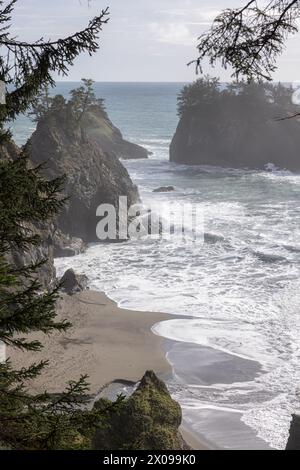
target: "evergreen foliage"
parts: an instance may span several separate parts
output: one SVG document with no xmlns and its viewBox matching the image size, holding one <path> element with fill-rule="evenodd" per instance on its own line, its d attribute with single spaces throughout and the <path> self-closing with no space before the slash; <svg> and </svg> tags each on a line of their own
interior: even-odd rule
<svg viewBox="0 0 300 470">
<path fill-rule="evenodd" d="M 100 99 L 97 98 L 94 91 L 94 84 L 93 80 L 82 78 L 82 85 L 78 88 L 71 91 L 71 100 L 68 102 L 71 108 L 76 117 L 77 122 L 81 122 L 84 116 L 88 109 L 92 106 L 96 106 L 102 109 L 103 112 L 105 113 L 104 99 L 100 98 Z"/>
<path fill-rule="evenodd" d="M 108 426 L 97 431 L 93 440 L 93 447 L 98 450 L 175 450 L 181 450 L 183 444 L 178 432 L 182 417 L 180 405 L 172 399 L 164 383 L 159 380 L 153 371 L 147 371 L 135 392 L 127 399 L 117 411 L 112 413 L 109 408 L 111 402 L 106 399 L 101 399 L 95 403 L 94 408 L 105 414 L 108 420 Z"/>
<path fill-rule="evenodd" d="M 18 0 L 2 1 L 0 3 L 0 42 L 1 46 L 0 69 L 0 80 L 4 81 L 6 85 L 12 87 L 12 91 L 8 92 L 6 98 L 6 106 L 1 107 L 0 118 L 0 123 L 13 119 L 21 113 L 26 112 L 28 108 L 34 101 L 38 92 L 46 85 L 54 85 L 53 72 L 63 76 L 67 75 L 69 69 L 77 56 L 84 52 L 91 55 L 99 50 L 99 34 L 102 30 L 104 24 L 108 23 L 108 9 L 104 10 L 97 16 L 91 20 L 86 28 L 66 38 L 53 41 L 46 41 L 42 38 L 36 42 L 28 43 L 15 39 L 11 34 L 11 15 Z"/>
<path fill-rule="evenodd" d="M 221 84 L 219 79 L 205 76 L 191 84 L 184 86 L 178 97 L 178 113 L 181 118 L 186 112 L 191 112 L 195 115 L 205 109 L 208 110 L 207 106 L 211 105 L 213 107 L 217 104 L 225 109 L 229 109 L 234 106 L 244 106 L 245 119 L 251 118 L 252 113 L 255 119 L 261 110 L 262 115 L 280 119 L 284 117 L 283 113 L 288 117 L 293 115 L 299 108 L 299 106 L 293 105 L 292 98 L 294 91 L 292 86 L 284 85 L 280 83 L 276 83 L 235 82 L 226 86 Z"/>
<path fill-rule="evenodd" d="M 236 79 L 244 77 L 248 80 L 271 81 L 272 74 L 276 69 L 276 61 L 285 49 L 285 42 L 288 37 L 298 32 L 298 21 L 300 17 L 300 0 L 273 0 L 266 2 L 259 0 L 250 0 L 242 7 L 224 10 L 221 14 L 216 17 L 210 30 L 200 36 L 198 45 L 199 57 L 191 63 L 196 63 L 197 72 L 202 70 L 203 61 L 207 58 L 213 67 L 219 60 L 225 68 L 230 67 L 233 71 L 233 75 Z"/>
<path fill-rule="evenodd" d="M 219 93 L 220 81 L 216 78 L 211 78 L 208 76 L 201 78 L 190 85 L 185 85 L 179 94 L 178 99 L 178 115 L 181 117 L 186 111 L 198 106 L 204 101 L 212 103 Z"/>
<path fill-rule="evenodd" d="M 66 75 L 75 58 L 82 52 L 94 53 L 99 49 L 98 38 L 103 26 L 108 20 L 108 10 L 101 11 L 100 15 L 91 20 L 87 28 L 69 37 L 55 41 L 45 41 L 41 39 L 33 43 L 22 42 L 11 35 L 11 17 L 17 0 L 0 1 L 0 79 L 7 85 L 6 105 L 0 105 L 0 290 L 0 341 L 6 345 L 26 351 L 38 351 L 43 345 L 38 341 L 28 339 L 28 334 L 34 332 L 49 334 L 55 331 L 65 331 L 70 324 L 56 321 L 55 305 L 59 294 L 58 287 L 44 291 L 37 278 L 37 271 L 46 260 L 16 268 L 11 255 L 15 250 L 25 253 L 39 247 L 41 240 L 38 228 L 48 223 L 61 207 L 64 202 L 59 195 L 64 178 L 58 178 L 46 182 L 41 175 L 41 167 L 31 168 L 25 150 L 18 151 L 11 140 L 7 125 L 20 114 L 33 107 L 36 119 L 40 119 L 51 108 L 64 104 L 63 97 L 50 98 L 48 89 L 53 83 L 52 72 Z M 103 414 L 96 411 L 89 411 L 83 402 L 88 390 L 86 377 L 82 377 L 76 382 L 70 383 L 66 390 L 55 397 L 45 394 L 34 396 L 28 393 L 26 386 L 28 381 L 40 374 L 47 363 L 34 364 L 27 369 L 15 370 L 8 360 L 0 364 L 0 442 L 9 448 L 26 449 L 57 449 L 88 448 L 91 436 L 95 428 L 103 423 Z M 44 97 L 41 102 L 35 98 L 44 89 Z M 119 406 L 118 401 L 110 407 Z"/>
<path fill-rule="evenodd" d="M 68 101 L 61 95 L 51 96 L 48 86 L 45 86 L 37 96 L 32 105 L 28 114 L 34 122 L 38 122 L 50 115 L 49 114 L 63 111 L 68 115 L 68 119 L 78 128 L 81 124 L 83 119 L 91 107 L 96 107 L 101 110 L 104 116 L 107 117 L 105 106 L 105 100 L 101 98 L 97 98 L 94 89 L 94 80 L 82 78 L 82 85 L 75 89 L 71 90 L 70 94 L 70 98 Z"/>
</svg>

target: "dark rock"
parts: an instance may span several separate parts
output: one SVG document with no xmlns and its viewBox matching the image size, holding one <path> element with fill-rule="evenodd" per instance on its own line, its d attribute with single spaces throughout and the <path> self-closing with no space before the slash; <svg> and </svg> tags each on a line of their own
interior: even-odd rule
<svg viewBox="0 0 300 470">
<path fill-rule="evenodd" d="M 263 89 L 269 85 L 256 85 L 248 88 L 244 84 L 242 93 L 230 93 L 214 91 L 214 95 L 208 100 L 195 88 L 196 97 L 191 94 L 192 104 L 183 112 L 175 134 L 170 146 L 170 162 L 193 165 L 209 165 L 233 168 L 265 169 L 266 165 L 271 164 L 276 167 L 296 171 L 300 170 L 299 150 L 300 146 L 300 123 L 299 118 L 284 120 L 279 120 L 275 118 L 288 116 L 296 113 L 299 108 L 292 104 L 291 96 L 287 91 L 273 92 L 271 88 Z"/>
<path fill-rule="evenodd" d="M 54 265 L 54 253 L 53 248 L 51 227 L 46 225 L 31 226 L 31 232 L 41 237 L 41 243 L 35 246 L 31 245 L 27 251 L 23 251 L 16 248 L 8 255 L 8 260 L 14 264 L 16 268 L 43 263 L 37 270 L 37 277 L 39 282 L 43 288 L 48 289 L 54 286 L 56 275 L 56 271 Z"/>
<path fill-rule="evenodd" d="M 75 273 L 73 269 L 68 269 L 65 273 L 61 279 L 60 282 L 63 291 L 70 295 L 86 290 L 88 285 L 88 280 L 87 276 L 83 275 L 79 275 Z"/>
<path fill-rule="evenodd" d="M 54 258 L 66 257 L 70 257 L 75 256 L 85 251 L 87 246 L 82 239 L 78 238 L 71 237 L 62 233 L 59 229 L 53 234 L 54 254 Z"/>
<path fill-rule="evenodd" d="M 108 426 L 97 431 L 94 440 L 93 445 L 94 449 L 101 450 L 120 449 L 124 450 L 128 449 L 143 450 L 181 450 L 187 447 L 178 431 L 182 419 L 182 415 L 180 405 L 172 399 L 165 384 L 157 378 L 154 372 L 148 371 L 143 378 L 135 392 L 126 400 L 122 404 L 118 413 L 111 411 L 107 411 Z M 110 402 L 106 399 L 101 399 L 94 405 L 98 409 L 105 409 Z"/>
<path fill-rule="evenodd" d="M 13 264 L 18 269 L 25 266 L 36 265 L 42 263 L 37 270 L 37 278 L 43 289 L 50 289 L 55 283 L 56 272 L 53 261 L 54 255 L 52 237 L 54 230 L 52 223 L 47 224 L 43 223 L 38 223 L 34 224 L 23 224 L 24 231 L 28 230 L 31 236 L 38 235 L 41 239 L 41 243 L 36 246 L 32 245 L 25 251 L 15 247 L 5 255 L 8 262 Z M 20 148 L 11 140 L 7 140 L 0 147 L 0 160 L 15 160 L 20 156 L 21 152 Z"/>
<path fill-rule="evenodd" d="M 118 210 L 119 196 L 127 196 L 128 207 L 140 200 L 137 188 L 132 182 L 127 171 L 118 158 L 141 158 L 147 156 L 147 150 L 123 140 L 121 133 L 112 124 L 105 113 L 95 107 L 89 112 L 81 126 L 77 125 L 67 105 L 58 112 L 52 112 L 39 122 L 36 130 L 25 147 L 25 152 L 31 156 L 30 165 L 35 166 L 46 163 L 43 173 L 46 178 L 50 180 L 65 174 L 67 179 L 62 196 L 69 197 L 64 207 L 55 220 L 46 224 L 37 224 L 28 228 L 43 238 L 41 244 L 37 246 L 31 246 L 27 252 L 15 249 L 8 255 L 8 259 L 18 267 L 47 260 L 39 269 L 37 276 L 43 288 L 50 288 L 55 282 L 56 274 L 53 261 L 54 257 L 63 257 L 76 255 L 84 251 L 87 242 L 98 241 L 96 235 L 96 227 L 99 220 L 96 216 L 96 209 L 101 204 L 111 204 Z M 6 141 L 0 148 L 0 158 L 12 160 L 18 158 L 22 151 L 12 141 Z"/>
<path fill-rule="evenodd" d="M 83 127 L 73 121 L 67 107 L 59 112 L 51 113 L 37 124 L 37 128 L 27 145 L 33 164 L 38 165 L 46 162 L 46 167 L 44 171 L 45 177 L 51 179 L 66 174 L 66 183 L 63 194 L 69 198 L 56 220 L 56 226 L 62 232 L 72 238 L 79 238 L 86 242 L 93 242 L 98 241 L 96 234 L 96 227 L 99 220 L 96 216 L 97 207 L 102 204 L 111 204 L 118 210 L 119 196 L 127 196 L 128 207 L 139 201 L 138 189 L 132 182 L 127 171 L 114 153 L 108 153 L 108 146 L 102 145 L 100 135 L 93 136 L 92 130 L 85 123 Z M 95 116 L 96 123 L 100 117 Z M 93 114 L 89 113 L 90 119 Z"/>
<path fill-rule="evenodd" d="M 286 450 L 300 450 L 300 415 L 293 415 L 290 429 L 290 433 L 286 448 Z"/>
<path fill-rule="evenodd" d="M 175 188 L 172 186 L 169 186 L 165 187 L 160 187 L 152 191 L 155 193 L 159 193 L 170 192 L 175 191 Z"/>
</svg>

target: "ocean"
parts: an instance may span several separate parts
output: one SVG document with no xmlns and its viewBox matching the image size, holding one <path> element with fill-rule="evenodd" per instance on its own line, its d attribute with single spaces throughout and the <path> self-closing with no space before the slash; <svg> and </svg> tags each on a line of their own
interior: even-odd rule
<svg viewBox="0 0 300 470">
<path fill-rule="evenodd" d="M 95 89 L 98 96 L 104 98 L 109 117 L 121 130 L 125 138 L 142 145 L 153 153 L 148 160 L 134 160 L 124 162 L 133 180 L 138 185 L 143 202 L 158 205 L 162 211 L 171 204 L 192 203 L 204 213 L 204 243 L 185 244 L 183 240 L 176 238 L 160 241 L 149 237 L 120 244 L 94 244 L 81 256 L 55 261 L 60 275 L 70 266 L 89 277 L 91 287 L 105 292 L 121 306 L 139 310 L 172 313 L 175 319 L 155 325 L 154 333 L 167 338 L 167 357 L 173 368 L 173 377 L 167 381 L 173 396 L 181 403 L 185 421 L 195 433 L 222 448 L 285 448 L 292 413 L 300 409 L 300 316 L 299 273 L 300 251 L 299 227 L 300 217 L 300 176 L 283 170 L 256 171 L 177 165 L 168 161 L 169 145 L 177 124 L 176 99 L 183 83 L 96 83 Z M 27 117 L 22 117 L 13 126 L 16 142 L 23 144 L 35 127 Z M 79 84 L 66 82 L 57 84 L 56 92 L 66 95 Z M 156 187 L 173 185 L 177 191 L 170 193 L 152 193 Z"/>
</svg>

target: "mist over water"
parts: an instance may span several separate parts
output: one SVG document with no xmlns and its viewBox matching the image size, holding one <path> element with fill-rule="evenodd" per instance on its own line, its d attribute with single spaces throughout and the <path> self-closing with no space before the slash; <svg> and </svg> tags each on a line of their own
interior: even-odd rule
<svg viewBox="0 0 300 470">
<path fill-rule="evenodd" d="M 300 176 L 281 170 L 263 172 L 205 167 L 190 167 L 173 164 L 168 162 L 168 147 L 177 124 L 176 97 L 183 84 L 96 84 L 96 93 L 105 98 L 109 116 L 128 139 L 149 149 L 154 154 L 147 160 L 124 162 L 134 182 L 138 184 L 143 202 L 147 204 L 157 204 L 162 213 L 169 203 L 194 203 L 204 212 L 205 243 L 186 244 L 180 239 L 157 241 L 149 237 L 120 244 L 92 245 L 85 254 L 69 259 L 56 260 L 59 275 L 69 267 L 89 276 L 91 288 L 103 290 L 123 307 L 147 311 L 151 310 L 171 313 L 179 317 L 155 326 L 154 332 L 176 342 L 167 355 L 174 368 L 174 377 L 169 385 L 174 395 L 181 403 L 187 420 L 197 431 L 204 411 L 227 412 L 237 416 L 266 442 L 277 448 L 285 448 L 291 414 L 300 408 L 300 320 L 299 269 L 300 255 L 299 230 Z M 34 126 L 26 118 L 22 118 L 14 126 L 18 142 L 23 143 Z M 154 188 L 173 185 L 177 191 L 170 193 L 152 193 Z M 56 91 L 65 94 L 78 84 L 59 84 Z M 208 351 L 209 362 L 203 366 L 204 351 Z M 216 363 L 228 364 L 222 370 Z"/>
</svg>

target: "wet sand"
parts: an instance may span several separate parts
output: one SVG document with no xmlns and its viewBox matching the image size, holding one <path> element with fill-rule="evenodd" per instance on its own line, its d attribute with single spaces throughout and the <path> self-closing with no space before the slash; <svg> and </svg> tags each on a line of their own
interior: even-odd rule
<svg viewBox="0 0 300 470">
<path fill-rule="evenodd" d="M 46 390 L 51 393 L 56 393 L 61 391 L 69 381 L 78 379 L 81 374 L 89 375 L 90 390 L 92 394 L 97 393 L 102 387 L 111 382 L 120 379 L 138 382 L 147 370 L 154 370 L 157 375 L 162 376 L 172 371 L 166 359 L 162 344 L 164 339 L 151 333 L 151 327 L 156 323 L 171 318 L 166 314 L 133 311 L 121 309 L 104 294 L 92 291 L 87 291 L 71 296 L 64 295 L 58 304 L 58 320 L 65 319 L 73 324 L 72 328 L 65 333 L 58 333 L 48 336 L 39 333 L 30 335 L 30 338 L 39 339 L 44 346 L 43 351 L 36 353 L 21 352 L 10 348 L 6 352 L 15 367 L 27 367 L 34 361 L 49 360 L 49 365 L 38 378 L 30 383 L 30 389 L 37 393 Z"/>
<path fill-rule="evenodd" d="M 122 309 L 104 294 L 93 291 L 85 291 L 73 296 L 63 295 L 57 306 L 58 320 L 66 319 L 74 325 L 65 333 L 55 333 L 49 336 L 39 333 L 30 335 L 30 339 L 39 339 L 44 347 L 41 352 L 36 353 L 19 351 L 11 348 L 7 348 L 7 357 L 10 357 L 14 367 L 21 368 L 43 360 L 49 360 L 49 365 L 44 370 L 40 376 L 28 384 L 31 392 L 36 393 L 41 393 L 46 390 L 50 393 L 60 393 L 69 381 L 78 379 L 80 375 L 88 374 L 90 386 L 90 394 L 96 395 L 110 383 L 121 381 L 135 382 L 139 381 L 147 370 L 154 370 L 157 375 L 163 379 L 172 373 L 172 368 L 166 358 L 166 342 L 163 338 L 152 333 L 151 328 L 158 322 L 169 320 L 174 317 L 167 314 L 148 312 L 141 312 Z M 195 450 L 204 450 L 209 448 L 204 440 L 200 439 L 187 424 L 183 423 L 181 432 L 186 442 Z"/>
<path fill-rule="evenodd" d="M 223 407 L 219 404 L 220 400 L 219 392 L 223 385 L 235 383 L 237 388 L 245 382 L 252 381 L 262 372 L 261 365 L 255 361 L 246 359 L 211 348 L 190 343 L 182 343 L 168 340 L 167 345 L 167 356 L 179 383 L 188 384 L 190 388 L 195 387 L 190 397 L 195 406 L 189 403 L 187 407 L 183 407 L 183 428 L 187 430 L 192 437 L 209 449 L 254 450 L 270 450 L 269 445 L 257 436 L 256 432 L 242 421 L 242 411 L 234 408 L 234 402 L 230 406 L 225 402 Z M 210 397 L 215 393 L 216 401 L 212 401 Z"/>
</svg>

